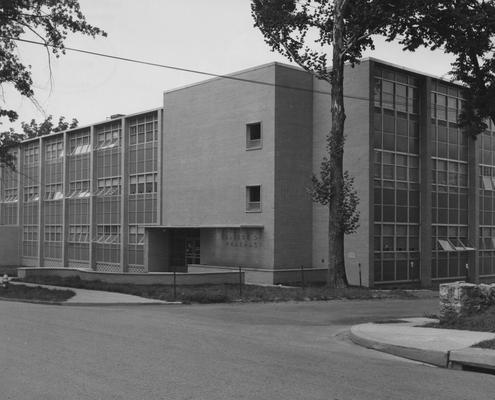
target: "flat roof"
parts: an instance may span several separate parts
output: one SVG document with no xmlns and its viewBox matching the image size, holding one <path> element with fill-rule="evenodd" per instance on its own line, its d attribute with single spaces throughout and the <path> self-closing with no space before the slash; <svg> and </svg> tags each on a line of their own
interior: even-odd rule
<svg viewBox="0 0 495 400">
<path fill-rule="evenodd" d="M 264 225 L 260 224 L 207 224 L 203 225 L 194 225 L 190 226 L 180 225 L 149 225 L 144 227 L 147 229 L 212 229 L 219 228 L 228 229 L 226 228 L 235 229 L 249 229 L 247 228 L 256 229 L 264 229 Z"/>
<path fill-rule="evenodd" d="M 133 117 L 140 115 L 158 111 L 163 110 L 163 106 L 158 108 L 155 108 L 133 113 L 127 114 L 117 117 L 113 119 L 108 119 L 89 124 L 78 126 L 74 128 L 65 130 L 66 131 L 54 132 L 46 135 L 40 136 L 36 136 L 31 138 L 27 138 L 21 141 L 21 143 L 24 143 L 40 139 L 41 137 L 44 138 L 60 135 L 66 132 L 74 132 L 92 127 L 92 126 L 101 125 L 115 121 L 128 118 Z"/>
<path fill-rule="evenodd" d="M 219 74 L 211 74 L 214 77 L 171 89 L 164 90 L 164 94 L 170 93 L 205 84 L 218 80 L 232 78 L 245 73 L 273 66 L 278 66 L 292 69 L 308 73 L 307 71 L 299 66 L 274 61 L 267 63 L 247 68 L 223 75 Z M 425 76 L 451 84 L 459 85 L 459 83 L 453 82 L 441 76 L 437 76 L 423 71 L 418 70 L 373 57 L 366 57 L 361 59 L 361 63 L 370 61 L 378 63 L 408 72 Z M 274 83 L 272 82 L 266 82 L 260 81 L 260 83 Z M 205 75 L 211 75 L 206 72 Z"/>
</svg>

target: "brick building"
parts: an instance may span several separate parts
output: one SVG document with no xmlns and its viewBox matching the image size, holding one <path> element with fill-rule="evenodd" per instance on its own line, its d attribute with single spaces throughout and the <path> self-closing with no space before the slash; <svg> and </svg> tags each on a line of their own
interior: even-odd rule
<svg viewBox="0 0 495 400">
<path fill-rule="evenodd" d="M 132 115 L 118 115 L 100 123 L 25 141 L 17 151 L 18 173 L 2 169 L 0 216 L 0 243 L 4 263 L 28 266 L 83 268 L 107 272 L 158 272 L 245 267 L 250 280 L 264 282 L 288 282 L 299 280 L 302 265 L 310 279 L 324 279 L 327 263 L 327 210 L 311 201 L 307 192 L 313 171 L 317 172 L 325 150 L 325 137 L 331 128 L 329 86 L 299 69 L 274 62 L 230 75 L 233 79 L 217 78 L 164 93 L 164 107 Z M 355 68 L 347 68 L 345 81 L 346 123 L 345 167 L 354 177 L 360 200 L 360 227 L 357 233 L 346 238 L 346 263 L 350 283 L 359 284 L 359 265 L 364 286 L 405 283 L 428 286 L 437 281 L 464 278 L 467 265 L 471 278 L 489 280 L 495 276 L 495 126 L 489 125 L 489 130 L 476 140 L 464 136 L 457 125 L 457 115 L 463 103 L 459 87 L 446 81 L 368 58 Z"/>
</svg>

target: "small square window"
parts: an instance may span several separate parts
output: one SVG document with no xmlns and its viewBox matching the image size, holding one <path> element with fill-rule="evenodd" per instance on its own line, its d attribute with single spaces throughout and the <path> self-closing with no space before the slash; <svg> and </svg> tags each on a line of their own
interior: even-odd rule
<svg viewBox="0 0 495 400">
<path fill-rule="evenodd" d="M 246 125 L 246 149 L 260 149 L 262 146 L 262 139 L 261 122 L 249 124 Z"/>
<path fill-rule="evenodd" d="M 246 189 L 246 211 L 251 212 L 261 212 L 261 186 L 257 185 L 259 186 L 247 186 Z"/>
</svg>

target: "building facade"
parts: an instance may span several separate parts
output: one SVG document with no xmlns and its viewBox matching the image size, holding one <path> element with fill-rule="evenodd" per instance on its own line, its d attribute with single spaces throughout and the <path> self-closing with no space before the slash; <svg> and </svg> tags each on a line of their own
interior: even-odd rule
<svg viewBox="0 0 495 400">
<path fill-rule="evenodd" d="M 252 281 L 279 283 L 300 281 L 302 267 L 309 279 L 324 279 L 328 260 L 328 212 L 324 206 L 312 203 L 307 189 L 325 154 L 325 138 L 330 129 L 330 87 L 304 71 L 290 66 L 273 63 L 164 93 L 163 108 L 115 118 L 99 123 L 24 141 L 17 151 L 17 172 L 1 169 L 0 243 L 5 254 L 3 262 L 25 266 L 82 268 L 105 272 L 129 272 L 208 271 L 243 267 Z M 346 122 L 345 167 L 354 178 L 359 197 L 360 228 L 346 239 L 346 266 L 350 283 L 371 286 L 407 284 L 428 287 L 441 281 L 462 279 L 489 280 L 495 277 L 495 127 L 492 123 L 477 140 L 463 134 L 456 123 L 463 101 L 460 87 L 437 78 L 369 58 L 354 68 L 346 68 L 345 83 Z"/>
</svg>

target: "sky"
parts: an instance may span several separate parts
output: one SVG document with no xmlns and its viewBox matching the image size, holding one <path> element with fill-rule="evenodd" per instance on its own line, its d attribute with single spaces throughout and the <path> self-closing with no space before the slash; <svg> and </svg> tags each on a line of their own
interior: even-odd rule
<svg viewBox="0 0 495 400">
<path fill-rule="evenodd" d="M 66 42 L 66 46 L 123 57 L 219 74 L 225 74 L 275 61 L 289 63 L 287 59 L 277 53 L 272 52 L 257 29 L 253 27 L 249 0 L 80 0 L 80 4 L 88 22 L 101 28 L 108 33 L 108 37 L 99 37 L 95 39 L 78 34 L 70 36 Z M 204 80 L 206 76 L 69 52 L 59 58 L 51 57 L 51 80 L 47 52 L 42 46 L 20 43 L 19 55 L 24 63 L 32 66 L 35 97 L 41 108 L 37 108 L 29 99 L 23 98 L 12 89 L 6 87 L 2 107 L 11 108 L 19 112 L 19 119 L 14 125 L 5 120 L 0 128 L 20 127 L 20 121 L 43 120 L 46 115 L 63 116 L 69 119 L 76 118 L 84 125 L 104 120 L 111 115 L 134 113 L 162 106 L 163 91 L 172 89 Z M 376 50 L 367 52 L 364 56 L 370 56 L 438 76 L 444 75 L 449 71 L 451 59 L 439 51 L 420 50 L 414 53 L 403 52 L 398 45 L 377 39 Z"/>
</svg>

